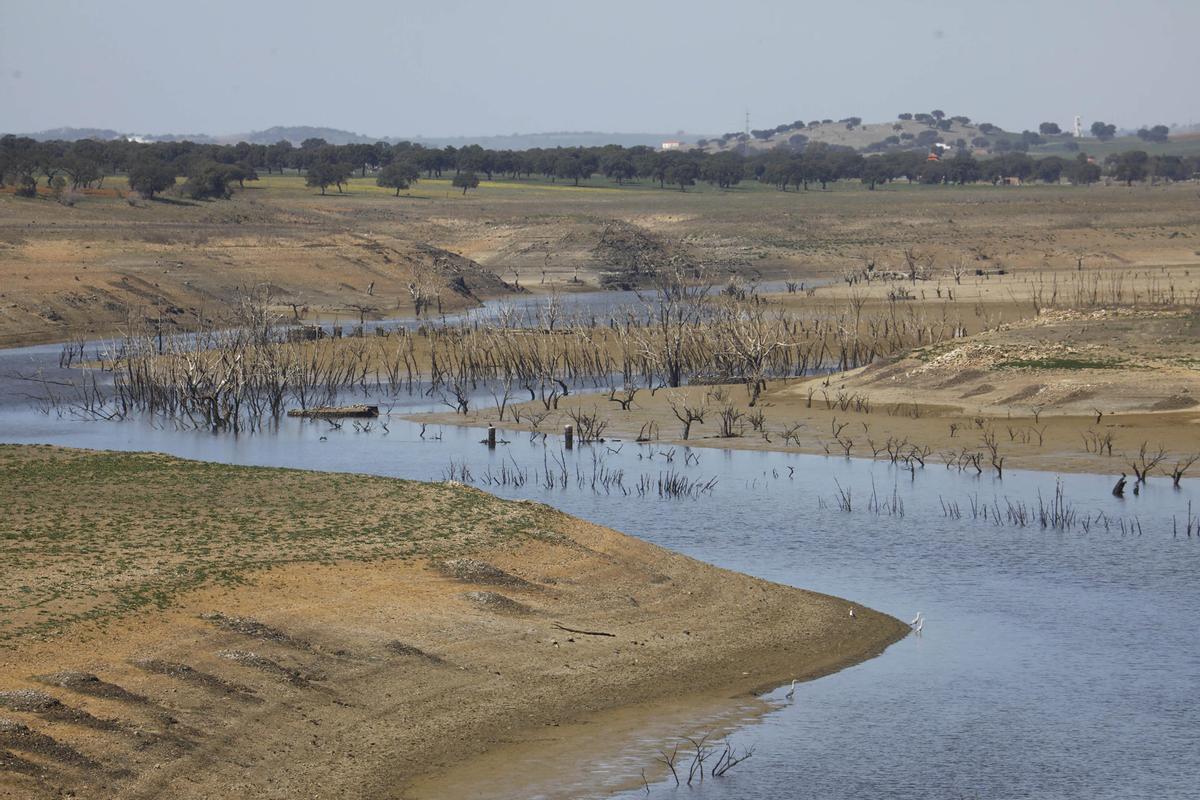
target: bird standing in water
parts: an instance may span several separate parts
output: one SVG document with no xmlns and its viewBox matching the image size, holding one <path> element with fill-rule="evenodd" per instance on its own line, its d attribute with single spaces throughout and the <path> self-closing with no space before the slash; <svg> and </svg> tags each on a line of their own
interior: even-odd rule
<svg viewBox="0 0 1200 800">
<path fill-rule="evenodd" d="M 785 696 L 787 699 L 791 699 L 794 697 L 796 684 L 798 682 L 794 678 L 791 683 L 791 687 Z"/>
</svg>

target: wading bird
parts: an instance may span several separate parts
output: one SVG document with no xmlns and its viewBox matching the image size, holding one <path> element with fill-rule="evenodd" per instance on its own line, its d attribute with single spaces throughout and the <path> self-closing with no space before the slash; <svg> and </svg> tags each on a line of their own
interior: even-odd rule
<svg viewBox="0 0 1200 800">
<path fill-rule="evenodd" d="M 791 683 L 791 687 L 785 696 L 787 699 L 791 699 L 794 697 L 796 684 L 798 682 L 794 678 Z"/>
<path fill-rule="evenodd" d="M 910 627 L 914 627 L 921 623 L 922 619 L 922 612 L 919 611 L 914 619 L 909 623 Z"/>
<path fill-rule="evenodd" d="M 919 635 L 923 632 L 924 620 L 920 620 L 916 625 L 913 630 L 915 634 Z"/>
</svg>

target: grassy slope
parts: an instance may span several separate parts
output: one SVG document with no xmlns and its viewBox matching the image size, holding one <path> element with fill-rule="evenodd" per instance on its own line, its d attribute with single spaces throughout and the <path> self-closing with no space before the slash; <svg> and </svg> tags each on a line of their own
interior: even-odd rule
<svg viewBox="0 0 1200 800">
<path fill-rule="evenodd" d="M 251 572 L 289 563 L 381 560 L 455 553 L 537 535 L 546 509 L 504 502 L 469 488 L 379 478 L 209 464 L 156 455 L 0 446 L 0 568 L 7 578 L 0 586 L 0 643 L 25 634 L 53 632 L 76 620 L 101 621 L 140 607 L 166 607 L 183 592 L 212 583 L 235 584 Z"/>
</svg>

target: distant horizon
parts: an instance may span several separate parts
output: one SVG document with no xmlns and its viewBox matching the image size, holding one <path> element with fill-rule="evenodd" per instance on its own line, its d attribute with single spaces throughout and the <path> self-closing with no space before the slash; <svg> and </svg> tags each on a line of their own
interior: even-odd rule
<svg viewBox="0 0 1200 800">
<path fill-rule="evenodd" d="M 530 136 L 577 135 L 622 135 L 645 136 L 652 135 L 675 136 L 713 136 L 721 134 L 713 131 L 608 130 L 600 129 L 593 130 L 579 129 L 537 130 L 509 132 L 434 135 L 414 134 L 392 134 L 376 135 L 334 125 L 305 124 L 275 124 L 258 128 L 228 132 L 190 131 L 157 131 L 126 129 L 110 126 L 86 125 L 53 125 L 34 130 L 12 131 L 3 130 L 0 134 L 28 135 L 57 130 L 106 130 L 128 135 L 169 136 L 181 136 L 192 135 L 225 138 L 243 134 L 260 133 L 280 128 L 309 128 L 334 130 L 368 138 L 400 140 L 413 139 L 492 138 Z"/>
<path fill-rule="evenodd" d="M 917 0 L 865 0 L 840 6 L 747 0 L 735 10 L 704 0 L 687 8 L 641 0 L 612 0 L 601 9 L 582 9 L 548 0 L 517 0 L 503 5 L 471 0 L 430 3 L 347 0 L 333 9 L 299 2 L 212 0 L 200 14 L 191 4 L 164 1 L 147 14 L 145 3 L 115 0 L 101 4 L 75 0 L 0 3 L 0 100 L 6 128 L 30 132 L 68 126 L 143 132 L 256 131 L 283 119 L 307 118 L 323 127 L 426 139 L 504 136 L 463 131 L 696 131 L 714 135 L 743 130 L 747 109 L 754 128 L 772 127 L 799 119 L 860 117 L 873 122 L 937 108 L 1017 131 L 1051 120 L 1066 128 L 1076 114 L 1127 128 L 1200 122 L 1191 80 L 1200 72 L 1200 51 L 1192 41 L 1200 25 L 1200 5 L 1192 0 L 1147 0 L 1134 11 L 1083 0 L 1012 0 L 1000 9 L 966 6 L 931 7 Z M 352 46 L 332 34 L 337 25 L 353 33 Z M 1134 35 L 1142 20 L 1153 23 L 1154 36 Z M 34 32 L 54 31 L 50 43 Z"/>
<path fill-rule="evenodd" d="M 295 125 L 282 125 L 276 124 L 257 129 L 225 133 L 215 133 L 203 131 L 149 131 L 127 130 L 103 126 L 69 125 L 53 126 L 37 130 L 17 131 L 0 130 L 0 135 L 38 136 L 57 131 L 105 131 L 128 137 L 171 138 L 184 140 L 188 137 L 198 137 L 236 143 L 237 137 L 258 135 L 277 129 L 309 128 L 336 132 L 374 141 L 400 142 L 411 141 L 480 140 L 513 138 L 589 136 L 638 137 L 678 137 L 694 140 L 699 138 L 721 136 L 721 132 L 665 131 L 573 130 L 569 129 L 483 134 L 425 135 L 370 134 L 330 125 L 299 124 Z M 1200 123 L 1153 123 L 1166 124 L 1171 130 L 1189 133 L 1200 132 Z M 1132 126 L 1117 124 L 1118 133 L 1131 134 L 1143 125 Z M 1022 130 L 1036 130 L 1037 124 L 1015 128 L 1000 126 L 1003 130 L 1018 134 Z M 864 120 L 864 124 L 884 124 L 893 120 Z M 1090 138 L 1089 121 L 1083 123 L 1084 138 Z M 1070 132 L 1072 120 L 1062 125 L 1064 133 Z"/>
<path fill-rule="evenodd" d="M 618 129 L 565 127 L 507 132 L 424 134 L 367 133 L 343 125 L 310 122 L 294 124 L 275 123 L 242 129 L 216 132 L 205 130 L 142 129 L 125 126 L 81 124 L 63 124 L 45 125 L 35 129 L 13 130 L 0 130 L 0 134 L 30 135 L 58 129 L 75 130 L 93 129 L 114 131 L 126 135 L 167 136 L 186 136 L 190 135 L 224 138 L 267 131 L 277 128 L 323 128 L 379 140 L 458 139 L 531 136 L 599 134 L 636 136 L 658 135 L 698 137 L 722 135 L 731 132 L 743 132 L 745 125 L 725 130 L 651 129 Z M 1193 119 L 1153 120 L 1134 123 L 1125 122 L 1111 115 L 1103 115 L 1093 118 L 1081 117 L 1084 131 L 1096 120 L 1114 124 L 1120 131 L 1131 131 L 1160 124 L 1176 129 L 1200 128 L 1200 121 Z M 1062 119 L 1044 119 L 1019 124 L 997 123 L 995 117 L 967 115 L 974 123 L 990 122 L 1007 131 L 1036 130 L 1039 124 L 1046 121 L 1057 122 L 1065 132 L 1073 126 L 1074 114 Z M 752 116 L 750 128 L 772 128 L 795 121 L 800 118 L 755 121 Z M 863 124 L 880 124 L 898 120 L 898 113 L 886 118 L 863 118 Z M 906 113 L 927 113 L 937 106 L 928 109 L 914 107 Z M 962 112 L 958 109 L 945 109 L 951 116 Z M 840 119 L 826 115 L 820 119 Z M 819 118 L 805 116 L 806 121 Z"/>
</svg>

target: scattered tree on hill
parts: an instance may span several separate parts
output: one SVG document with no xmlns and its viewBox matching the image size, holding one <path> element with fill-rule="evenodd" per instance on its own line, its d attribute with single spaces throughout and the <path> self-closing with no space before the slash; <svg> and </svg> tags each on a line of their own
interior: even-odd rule
<svg viewBox="0 0 1200 800">
<path fill-rule="evenodd" d="M 979 124 L 978 127 L 979 132 L 984 135 L 992 135 L 1000 132 L 1000 129 L 992 123 L 985 122 Z"/>
<path fill-rule="evenodd" d="M 290 141 L 282 140 L 265 148 L 263 164 L 267 169 L 269 174 L 276 169 L 282 174 L 285 168 L 291 164 L 294 148 Z"/>
<path fill-rule="evenodd" d="M 244 176 L 244 171 L 234 165 L 221 164 L 213 161 L 195 163 L 189 172 L 188 177 L 181 190 L 187 196 L 192 199 L 229 199 L 232 195 L 231 182 Z"/>
<path fill-rule="evenodd" d="M 1115 124 L 1110 124 L 1099 121 L 1094 121 L 1090 127 L 1090 131 L 1094 137 L 1102 141 L 1106 141 L 1114 138 L 1116 132 L 1116 128 Z"/>
<path fill-rule="evenodd" d="M 1128 152 L 1110 155 L 1105 162 L 1111 165 L 1113 178 L 1126 182 L 1126 186 L 1132 186 L 1133 181 L 1142 181 L 1147 177 L 1149 157 L 1145 151 L 1126 151 Z"/>
<path fill-rule="evenodd" d="M 961 185 L 978 181 L 982 175 L 980 164 L 975 158 L 965 151 L 961 151 L 954 157 L 943 162 L 946 169 L 946 182 Z"/>
<path fill-rule="evenodd" d="M 944 119 L 946 115 L 944 111 L 940 109 L 935 109 L 929 113 L 934 119 L 939 120 Z"/>
<path fill-rule="evenodd" d="M 637 170 L 631 159 L 623 157 L 609 159 L 603 169 L 605 176 L 621 185 L 624 181 L 634 179 L 637 175 Z"/>
<path fill-rule="evenodd" d="M 924 146 L 929 146 L 935 143 L 942 141 L 942 138 L 936 130 L 931 129 L 921 131 L 916 137 L 916 144 Z"/>
<path fill-rule="evenodd" d="M 1156 142 L 1158 143 L 1167 142 L 1169 137 L 1169 128 L 1165 125 L 1159 124 L 1148 129 L 1144 127 L 1137 131 L 1137 136 L 1142 140 L 1148 142 Z"/>
<path fill-rule="evenodd" d="M 1069 167 L 1068 176 L 1072 183 L 1076 185 L 1086 185 L 1098 182 L 1103 174 L 1100 166 L 1089 159 L 1085 153 L 1079 153 Z"/>
<path fill-rule="evenodd" d="M 1063 159 L 1057 156 L 1049 156 L 1049 157 L 1038 159 L 1036 165 L 1035 172 L 1037 179 L 1045 183 L 1058 183 L 1060 180 L 1067 166 L 1067 162 Z"/>
<path fill-rule="evenodd" d="M 704 161 L 701 177 L 721 188 L 729 188 L 741 182 L 744 175 L 744 159 L 736 154 L 732 153 L 723 153 Z"/>
<path fill-rule="evenodd" d="M 336 186 L 339 193 L 343 192 L 343 184 L 347 182 L 355 169 L 354 165 L 346 162 L 319 161 L 309 165 L 306 176 L 306 185 L 315 188 L 319 188 L 322 195 L 326 195 L 326 189 L 330 186 Z"/>
<path fill-rule="evenodd" d="M 898 119 L 904 121 L 909 121 L 913 120 L 913 114 L 908 112 L 898 114 Z"/>
<path fill-rule="evenodd" d="M 479 177 L 472 171 L 463 171 L 453 177 L 452 184 L 455 188 L 462 188 L 464 197 L 468 190 L 479 187 Z"/>
<path fill-rule="evenodd" d="M 1044 136 L 1058 135 L 1062 132 L 1060 127 L 1057 123 L 1051 122 L 1042 122 L 1039 126 L 1039 133 Z"/>
<path fill-rule="evenodd" d="M 148 198 L 173 186 L 176 181 L 176 169 L 168 164 L 152 157 L 146 157 L 138 160 L 130 166 L 128 173 L 128 181 L 130 188 Z"/>
<path fill-rule="evenodd" d="M 889 163 L 879 157 L 865 159 L 861 173 L 861 181 L 868 186 L 868 190 L 874 190 L 877 184 L 886 182 L 892 179 L 893 175 Z"/>
<path fill-rule="evenodd" d="M 376 180 L 378 187 L 395 188 L 395 196 L 399 196 L 401 190 L 405 190 L 420 178 L 420 170 L 411 162 L 405 159 L 400 159 L 393 161 L 382 168 Z"/>
<path fill-rule="evenodd" d="M 690 161 L 680 161 L 668 167 L 666 173 L 666 181 L 673 185 L 678 185 L 681 191 L 686 191 L 686 187 L 694 185 L 699 172 L 698 168 L 694 162 Z"/>
<path fill-rule="evenodd" d="M 583 158 L 578 155 L 569 155 L 556 160 L 554 166 L 554 175 L 558 178 L 573 180 L 575 186 L 579 185 L 579 180 L 590 178 L 594 171 L 594 166 L 590 159 Z"/>
<path fill-rule="evenodd" d="M 1183 157 L 1174 155 L 1161 155 L 1150 158 L 1149 173 L 1152 178 L 1173 181 L 1187 180 L 1190 176 L 1191 170 Z"/>
<path fill-rule="evenodd" d="M 89 158 L 76 155 L 72 155 L 63 162 L 63 170 L 71 180 L 71 185 L 73 189 L 89 186 L 103 178 L 103 173 L 99 162 Z"/>
</svg>

